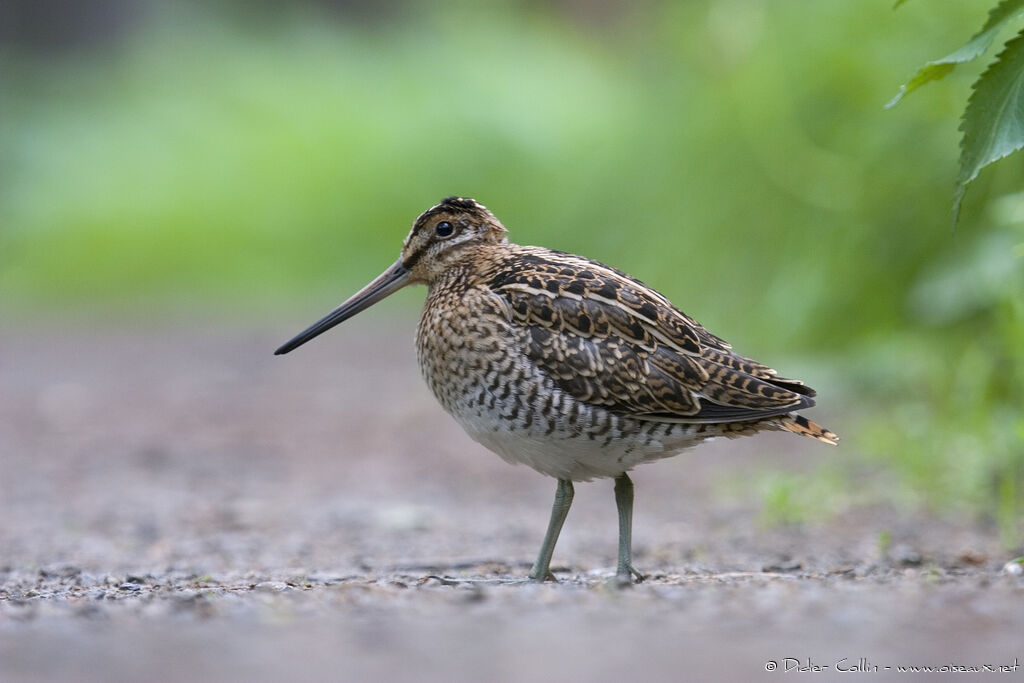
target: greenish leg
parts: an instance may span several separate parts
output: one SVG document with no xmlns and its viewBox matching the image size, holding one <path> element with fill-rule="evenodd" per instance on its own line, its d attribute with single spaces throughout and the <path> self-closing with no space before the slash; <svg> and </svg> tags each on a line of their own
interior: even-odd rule
<svg viewBox="0 0 1024 683">
<path fill-rule="evenodd" d="M 637 582 L 643 581 L 644 577 L 633 567 L 631 559 L 631 537 L 634 490 L 632 480 L 624 473 L 615 479 L 615 496 L 618 513 L 619 528 L 618 563 L 615 581 L 620 584 L 630 584 L 635 577 Z"/>
<path fill-rule="evenodd" d="M 538 557 L 529 574 L 529 578 L 536 581 L 557 581 L 550 570 L 550 563 L 556 543 L 572 502 L 574 494 L 574 488 L 571 480 L 559 479 L 557 486 L 549 524 Z"/>
</svg>

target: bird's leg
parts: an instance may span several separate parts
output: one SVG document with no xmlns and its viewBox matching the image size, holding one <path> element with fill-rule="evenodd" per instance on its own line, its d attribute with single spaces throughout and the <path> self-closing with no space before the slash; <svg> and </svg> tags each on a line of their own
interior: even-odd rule
<svg viewBox="0 0 1024 683">
<path fill-rule="evenodd" d="M 529 578 L 535 581 L 557 581 L 550 570 L 550 561 L 562 527 L 572 503 L 574 492 L 573 481 L 566 479 L 559 479 L 557 486 L 549 524 L 538 556 L 529 574 Z"/>
<path fill-rule="evenodd" d="M 642 582 L 645 577 L 633 567 L 631 559 L 631 535 L 634 494 L 633 483 L 626 473 L 624 473 L 615 479 L 614 491 L 618 513 L 619 529 L 618 554 L 618 562 L 615 582 L 621 584 L 630 584 L 635 577 L 637 582 Z"/>
</svg>

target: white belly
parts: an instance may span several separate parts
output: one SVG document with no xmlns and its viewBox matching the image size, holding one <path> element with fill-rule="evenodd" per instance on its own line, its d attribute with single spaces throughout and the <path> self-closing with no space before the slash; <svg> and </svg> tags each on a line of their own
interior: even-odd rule
<svg viewBox="0 0 1024 683">
<path fill-rule="evenodd" d="M 684 449 L 708 438 L 711 434 L 697 434 L 692 426 L 644 422 L 603 415 L 596 421 L 581 417 L 571 424 L 557 416 L 545 416 L 524 427 L 523 421 L 509 422 L 509 411 L 465 410 L 451 413 L 471 438 L 512 464 L 525 464 L 543 474 L 561 479 L 588 481 L 595 478 L 614 478 L 643 463 L 674 455 Z"/>
</svg>

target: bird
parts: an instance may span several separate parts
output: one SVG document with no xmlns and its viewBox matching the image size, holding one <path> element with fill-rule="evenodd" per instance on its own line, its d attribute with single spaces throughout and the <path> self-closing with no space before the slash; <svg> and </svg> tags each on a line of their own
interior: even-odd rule
<svg viewBox="0 0 1024 683">
<path fill-rule="evenodd" d="M 427 285 L 428 291 L 416 333 L 417 361 L 426 384 L 442 406 L 473 439 L 512 464 L 524 464 L 558 481 L 546 534 L 527 578 L 536 582 L 557 581 L 549 565 L 574 495 L 574 482 L 613 478 L 619 530 L 616 582 L 625 586 L 645 579 L 632 563 L 632 520 L 634 488 L 628 473 L 637 465 L 671 456 L 713 437 L 739 437 L 765 431 L 785 431 L 835 445 L 839 436 L 797 413 L 815 405 L 815 391 L 801 381 L 780 377 L 774 369 L 741 355 L 651 287 L 620 270 L 572 253 L 509 242 L 505 226 L 484 205 L 471 198 L 450 196 L 418 215 L 405 239 L 398 259 L 367 285 L 275 351 L 284 355 L 408 285 Z"/>
</svg>

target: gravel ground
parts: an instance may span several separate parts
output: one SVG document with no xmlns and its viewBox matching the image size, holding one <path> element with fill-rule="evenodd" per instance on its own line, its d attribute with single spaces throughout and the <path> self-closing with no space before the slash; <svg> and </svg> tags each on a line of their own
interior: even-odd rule
<svg viewBox="0 0 1024 683">
<path fill-rule="evenodd" d="M 649 580 L 625 591 L 611 588 L 617 530 L 611 481 L 581 484 L 555 556 L 556 586 L 522 581 L 541 542 L 555 483 L 523 467 L 511 467 L 473 443 L 440 411 L 419 380 L 411 341 L 414 320 L 393 321 L 369 311 L 363 320 L 280 359 L 271 350 L 309 320 L 284 314 L 272 331 L 192 320 L 167 323 L 7 321 L 0 333 L 0 681 L 273 680 L 748 680 L 803 673 L 820 681 L 870 673 L 872 680 L 907 680 L 900 666 L 950 667 L 940 680 L 975 680 L 971 666 L 997 677 L 1024 677 L 1024 658 L 1024 580 L 1001 570 L 1007 559 L 990 529 L 884 508 L 855 509 L 828 523 L 765 529 L 756 503 L 720 493 L 725 483 L 764 467 L 798 471 L 836 452 L 810 441 L 777 434 L 709 446 L 636 470 L 635 562 Z M 823 422 L 843 433 L 842 415 L 818 412 Z M 881 555 L 878 536 L 884 529 L 893 539 Z"/>
</svg>

